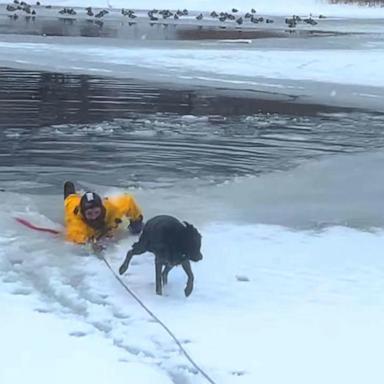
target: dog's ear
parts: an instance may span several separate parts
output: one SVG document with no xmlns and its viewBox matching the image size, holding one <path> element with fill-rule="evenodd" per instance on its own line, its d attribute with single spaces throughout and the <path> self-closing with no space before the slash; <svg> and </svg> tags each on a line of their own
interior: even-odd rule
<svg viewBox="0 0 384 384">
<path fill-rule="evenodd" d="M 198 233 L 197 229 L 191 224 L 185 221 L 182 223 L 184 223 L 187 231 L 192 234 L 193 233 L 195 232 Z"/>
<path fill-rule="evenodd" d="M 191 224 L 185 221 L 183 223 L 185 224 L 186 228 L 186 229 L 191 235 L 192 236 L 197 236 L 201 238 L 201 235 L 197 229 Z"/>
</svg>

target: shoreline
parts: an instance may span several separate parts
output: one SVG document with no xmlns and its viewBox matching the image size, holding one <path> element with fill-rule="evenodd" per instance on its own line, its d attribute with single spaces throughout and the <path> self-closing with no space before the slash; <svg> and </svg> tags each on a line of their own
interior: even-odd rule
<svg viewBox="0 0 384 384">
<path fill-rule="evenodd" d="M 47 9 L 42 6 L 32 8 L 37 11 L 35 16 L 19 10 L 13 12 L 7 11 L 4 4 L 0 4 L 0 34 L 13 34 L 55 36 L 72 36 L 121 38 L 139 40 L 145 35 L 145 40 L 191 40 L 214 39 L 237 39 L 241 38 L 252 39 L 275 37 L 287 38 L 293 35 L 306 36 L 327 33 L 332 33 L 336 34 L 341 32 L 324 29 L 317 24 L 324 22 L 318 17 L 311 17 L 315 26 L 302 22 L 295 24 L 294 27 L 289 27 L 285 17 L 277 16 L 257 15 L 257 23 L 251 22 L 249 18 L 245 18 L 243 13 L 236 14 L 234 19 L 222 21 L 211 17 L 205 11 L 203 20 L 197 20 L 199 13 L 191 11 L 187 16 L 176 20 L 172 18 L 162 19 L 160 15 L 156 14 L 156 20 L 150 21 L 146 10 L 136 10 L 135 18 L 131 19 L 121 14 L 120 10 L 114 9 L 93 8 L 91 13 L 96 14 L 101 11 L 108 11 L 106 15 L 99 18 L 92 16 L 87 16 L 83 7 L 75 7 L 71 8 L 55 7 Z M 63 15 L 59 13 L 63 9 L 72 9 L 76 15 L 67 14 Z"/>
<path fill-rule="evenodd" d="M 380 27 L 382 18 L 377 14 L 367 18 L 327 16 L 319 13 L 296 13 L 276 14 L 257 12 L 253 14 L 249 12 L 221 12 L 216 8 L 217 14 L 226 14 L 221 20 L 219 16 L 211 17 L 211 12 L 205 11 L 188 11 L 188 14 L 174 17 L 176 10 L 169 11 L 170 16 L 165 17 L 156 12 L 151 20 L 147 9 L 132 9 L 128 11 L 133 13 L 128 16 L 124 8 L 93 7 L 89 14 L 87 8 L 80 6 L 58 6 L 30 5 L 27 13 L 23 10 L 14 9 L 18 5 L 11 3 L 0 3 L 0 34 L 14 33 L 23 34 L 44 34 L 48 36 L 82 36 L 93 37 L 97 36 L 139 39 L 144 33 L 147 39 L 168 39 L 232 39 L 244 35 L 240 38 L 297 37 L 317 35 L 352 33 L 345 26 L 345 20 L 352 22 L 359 33 L 363 33 L 369 30 L 374 33 Z"/>
</svg>

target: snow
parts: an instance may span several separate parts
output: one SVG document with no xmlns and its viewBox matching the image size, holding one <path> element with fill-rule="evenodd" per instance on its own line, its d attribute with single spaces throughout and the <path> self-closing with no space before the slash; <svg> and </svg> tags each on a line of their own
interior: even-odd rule
<svg viewBox="0 0 384 384">
<path fill-rule="evenodd" d="M 268 384 L 287 382 L 320 384 L 345 382 L 356 384 L 366 381 L 374 384 L 383 382 L 380 353 L 384 341 L 383 290 L 384 264 L 381 251 L 384 245 L 383 229 L 365 231 L 338 226 L 320 230 L 296 231 L 283 226 L 216 222 L 211 221 L 199 226 L 203 236 L 203 261 L 193 264 L 196 288 L 188 299 L 182 293 L 187 279 L 181 268 L 171 271 L 164 297 L 155 296 L 153 255 L 148 254 L 134 258 L 128 272 L 123 279 L 146 304 L 172 329 L 195 360 L 217 383 L 247 383 L 262 382 Z M 2 340 L 0 382 L 5 383 L 47 383 L 58 376 L 56 383 L 91 381 L 96 384 L 111 380 L 118 383 L 128 380 L 137 383 L 204 383 L 204 379 L 195 372 L 170 338 L 127 294 L 101 260 L 79 247 L 64 243 L 62 239 L 40 234 L 21 227 L 8 214 L 1 219 L 0 300 L 2 304 L 0 336 Z M 134 239 L 128 238 L 110 248 L 106 256 L 116 272 Z M 42 218 L 33 206 L 33 198 L 28 205 L 29 217 Z"/>
<path fill-rule="evenodd" d="M 116 349 L 111 341 L 104 339 L 80 322 L 73 318 L 57 317 L 49 313 L 41 313 L 35 309 L 39 301 L 22 297 L 29 294 L 25 290 L 20 297 L 13 297 L 2 292 L 0 298 L 3 308 L 0 318 L 2 326 L 0 330 L 0 335 L 4 348 L 0 349 L 2 368 L 0 372 L 0 381 L 5 384 L 12 383 L 51 383 L 54 377 L 54 382 L 59 384 L 88 382 L 99 383 L 105 383 L 111 381 L 115 383 L 126 383 L 126 378 L 130 377 L 135 379 L 137 383 L 157 383 L 166 384 L 171 383 L 170 379 L 156 367 L 150 367 L 141 363 L 124 361 L 124 353 Z"/>
</svg>

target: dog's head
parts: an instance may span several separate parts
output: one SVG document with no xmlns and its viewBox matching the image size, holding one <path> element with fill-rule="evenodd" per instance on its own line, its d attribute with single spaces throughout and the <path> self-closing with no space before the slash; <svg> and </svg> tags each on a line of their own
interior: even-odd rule
<svg viewBox="0 0 384 384">
<path fill-rule="evenodd" d="M 186 236 L 185 235 L 186 245 L 186 256 L 191 260 L 196 262 L 202 259 L 203 257 L 200 250 L 201 248 L 201 236 L 197 229 L 192 225 L 186 222 L 184 222 L 185 226 Z"/>
</svg>

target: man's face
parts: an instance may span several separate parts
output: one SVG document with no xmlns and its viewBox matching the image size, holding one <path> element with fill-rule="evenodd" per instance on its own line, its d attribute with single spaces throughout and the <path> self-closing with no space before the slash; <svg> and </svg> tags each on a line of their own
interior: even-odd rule
<svg viewBox="0 0 384 384">
<path fill-rule="evenodd" d="M 84 213 L 86 220 L 91 221 L 98 219 L 102 212 L 102 209 L 99 207 L 96 207 L 92 208 L 86 209 Z"/>
</svg>

